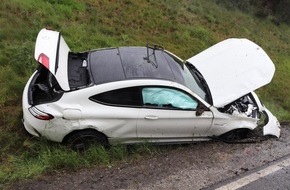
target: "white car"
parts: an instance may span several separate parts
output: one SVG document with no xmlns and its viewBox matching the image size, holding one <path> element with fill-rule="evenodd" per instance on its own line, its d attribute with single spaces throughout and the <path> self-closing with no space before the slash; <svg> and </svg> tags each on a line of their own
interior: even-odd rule
<svg viewBox="0 0 290 190">
<path fill-rule="evenodd" d="M 31 134 L 38 137 L 43 137 L 52 141 L 63 142 L 76 149 L 83 148 L 92 140 L 102 144 L 110 144 L 123 143 L 127 144 L 144 142 L 165 143 L 186 143 L 196 141 L 210 140 L 214 137 L 221 137 L 228 140 L 244 138 L 248 131 L 254 130 L 258 125 L 260 118 L 264 116 L 264 135 L 280 136 L 280 126 L 278 120 L 260 101 L 254 91 L 270 82 L 275 72 L 275 67 L 271 60 L 261 47 L 246 39 L 227 39 L 184 61 L 173 54 L 157 46 L 133 47 L 121 47 L 92 50 L 80 53 L 75 53 L 70 50 L 59 32 L 46 29 L 42 29 L 38 35 L 35 48 L 35 58 L 39 64 L 38 68 L 27 82 L 23 94 L 23 122 L 26 130 Z"/>
</svg>

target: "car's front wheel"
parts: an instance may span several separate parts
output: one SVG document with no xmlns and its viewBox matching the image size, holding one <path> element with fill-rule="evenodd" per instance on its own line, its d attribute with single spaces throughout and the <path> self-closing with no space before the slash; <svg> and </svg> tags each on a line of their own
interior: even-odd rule
<svg viewBox="0 0 290 190">
<path fill-rule="evenodd" d="M 100 145 L 103 146 L 107 146 L 108 144 L 108 140 L 106 136 L 101 133 L 94 130 L 84 130 L 80 131 L 76 131 L 66 137 L 65 142 L 66 145 L 73 150 L 82 152 L 88 149 L 89 147 L 94 146 Z"/>
<path fill-rule="evenodd" d="M 234 141 L 244 139 L 246 138 L 250 130 L 248 129 L 242 128 L 240 129 L 236 129 L 228 132 L 220 136 L 221 139 L 227 141 Z"/>
</svg>

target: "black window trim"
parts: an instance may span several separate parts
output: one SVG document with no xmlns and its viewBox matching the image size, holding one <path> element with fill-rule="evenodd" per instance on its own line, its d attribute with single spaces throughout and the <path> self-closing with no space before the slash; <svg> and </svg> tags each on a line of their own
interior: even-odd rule
<svg viewBox="0 0 290 190">
<path fill-rule="evenodd" d="M 127 87 L 115 89 L 103 92 L 90 96 L 89 99 L 90 100 L 97 103 L 108 106 L 119 107 L 134 108 L 142 108 L 143 102 L 142 94 L 140 90 L 140 87 L 138 86 L 129 86 L 131 87 Z M 141 104 L 140 106 L 134 105 L 130 105 L 116 104 L 108 103 L 97 100 L 92 97 L 98 95 L 99 95 L 99 94 L 108 92 L 118 90 L 125 89 L 127 88 L 137 88 L 139 92 L 139 96 Z"/>
</svg>

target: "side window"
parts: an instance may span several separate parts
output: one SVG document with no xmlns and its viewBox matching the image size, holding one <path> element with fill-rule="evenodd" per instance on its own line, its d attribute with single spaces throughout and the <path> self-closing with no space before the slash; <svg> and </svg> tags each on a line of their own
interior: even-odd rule
<svg viewBox="0 0 290 190">
<path fill-rule="evenodd" d="M 114 90 L 98 94 L 93 96 L 89 98 L 91 100 L 99 103 L 120 106 L 141 106 L 142 102 L 141 101 L 140 92 L 138 87 L 133 87 L 129 88 L 126 88 Z"/>
<path fill-rule="evenodd" d="M 190 96 L 183 92 L 175 89 L 158 87 L 147 87 L 142 89 L 142 92 L 143 102 L 145 106 L 173 109 L 196 109 L 198 104 L 197 100 L 191 98 Z"/>
</svg>

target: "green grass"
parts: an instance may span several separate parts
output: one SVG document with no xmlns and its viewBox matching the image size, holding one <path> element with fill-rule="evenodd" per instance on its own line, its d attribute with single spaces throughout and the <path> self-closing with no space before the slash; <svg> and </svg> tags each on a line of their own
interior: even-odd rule
<svg viewBox="0 0 290 190">
<path fill-rule="evenodd" d="M 21 124 L 21 97 L 24 86 L 29 77 L 37 66 L 36 62 L 33 57 L 35 39 L 40 29 L 46 27 L 61 31 L 72 51 L 83 51 L 96 48 L 115 46 L 145 45 L 147 42 L 161 45 L 182 58 L 187 59 L 215 43 L 227 38 L 234 37 L 247 38 L 257 43 L 269 54 L 276 66 L 276 72 L 272 83 L 258 90 L 258 94 L 269 109 L 281 120 L 290 120 L 290 90 L 289 86 L 290 82 L 290 26 L 282 23 L 278 27 L 269 18 L 256 18 L 250 14 L 244 13 L 236 9 L 230 9 L 217 4 L 212 0 L 208 1 L 198 0 L 189 1 L 183 0 L 178 2 L 171 0 L 156 1 L 152 0 L 120 1 L 105 0 L 101 1 L 86 0 L 12 0 L 1 2 L 0 7 L 0 137 L 0 184 L 6 184 L 15 181 L 40 175 L 44 173 L 63 169 L 76 170 L 82 167 L 109 165 L 136 157 L 140 155 L 155 152 L 154 148 L 147 146 L 136 147 L 130 152 L 124 147 L 114 147 L 108 151 L 96 147 L 85 154 L 79 154 L 68 150 L 62 146 L 44 141 L 39 141 L 26 135 Z"/>
<path fill-rule="evenodd" d="M 41 175 L 46 172 L 54 172 L 60 170 L 70 170 L 76 171 L 81 168 L 101 166 L 104 167 L 111 167 L 119 163 L 158 153 L 163 150 L 157 147 L 151 146 L 147 143 L 130 147 L 123 145 L 114 146 L 107 148 L 100 146 L 92 147 L 83 153 L 76 152 L 62 145 L 56 143 L 48 142 L 44 140 L 38 140 L 26 139 L 23 143 L 21 152 L 1 154 L 1 162 L 6 163 L 0 165 L 0 188 L 9 183 L 19 180 Z"/>
</svg>

